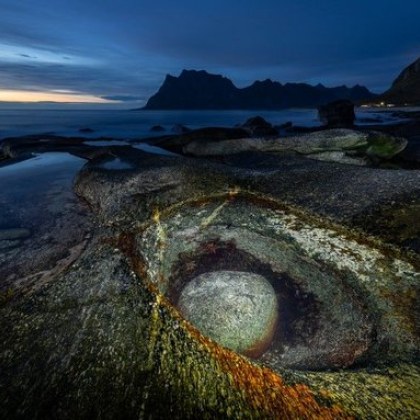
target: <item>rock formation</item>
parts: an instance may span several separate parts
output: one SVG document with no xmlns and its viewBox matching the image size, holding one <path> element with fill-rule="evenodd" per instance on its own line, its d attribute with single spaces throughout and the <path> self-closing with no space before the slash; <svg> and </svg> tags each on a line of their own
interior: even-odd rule
<svg viewBox="0 0 420 420">
<path fill-rule="evenodd" d="M 318 110 L 320 121 L 325 125 L 330 128 L 346 128 L 353 127 L 355 119 L 354 105 L 351 101 L 347 100 L 338 100 L 319 107 Z"/>
<path fill-rule="evenodd" d="M 416 105 L 420 104 L 420 58 L 404 69 L 394 81 L 392 84 L 391 88 L 379 97 L 379 101 L 383 101 L 387 103 L 392 103 L 396 105 Z"/>
<path fill-rule="evenodd" d="M 328 88 L 320 84 L 314 86 L 303 83 L 288 83 L 284 84 L 268 79 L 264 81 L 257 81 L 245 88 L 238 88 L 227 78 L 220 75 L 209 74 L 205 71 L 183 70 L 179 77 L 167 75 L 165 81 L 156 94 L 149 99 L 144 109 L 162 109 L 166 110 L 177 109 L 279 109 L 294 107 L 315 107 L 339 99 L 348 99 L 354 101 L 369 100 L 375 96 L 367 88 L 357 85 L 351 88 L 344 86 Z"/>
<path fill-rule="evenodd" d="M 418 222 L 420 171 L 387 170 L 306 159 L 306 155 L 285 150 L 250 150 L 223 156 L 224 160 L 155 155 L 126 146 L 108 147 L 94 154 L 77 140 L 68 141 L 69 152 L 91 156 L 73 183 L 67 183 L 82 200 L 77 204 L 66 200 L 57 204 L 56 220 L 48 213 L 56 198 L 46 196 L 47 232 L 54 240 L 46 242 L 35 232 L 7 230 L 0 242 L 16 238 L 45 242 L 44 260 L 23 258 L 15 249 L 13 264 L 0 264 L 3 279 L 10 279 L 0 295 L 1 338 L 0 365 L 0 418 L 196 418 L 266 418 L 418 418 L 419 360 L 420 337 L 418 327 L 419 259 L 413 246 L 420 235 Z M 248 358 L 213 341 L 205 331 L 201 333 L 184 318 L 177 305 L 183 292 L 197 280 L 216 272 L 261 277 L 274 289 L 277 305 L 277 327 L 265 352 L 252 362 Z M 387 141 L 352 132 L 329 132 L 323 137 L 292 140 L 304 151 L 317 146 L 336 148 L 361 145 L 377 155 L 390 147 Z M 4 156 L 21 156 L 35 147 L 33 140 L 7 140 Z M 213 132 L 204 130 L 171 137 L 176 147 Z M 62 264 L 50 254 L 66 240 Z M 50 138 L 38 151 L 56 148 L 58 139 Z M 77 251 L 68 256 L 70 232 Z M 233 134 L 216 128 L 219 139 Z M 24 261 L 30 271 L 18 273 Z M 33 256 L 39 255 L 39 242 L 35 243 Z M 108 163 L 111 157 L 120 164 L 110 167 Z M 39 179 L 32 177 L 29 184 L 39 184 Z"/>
<path fill-rule="evenodd" d="M 184 153 L 191 156 L 224 156 L 246 152 L 263 152 L 267 153 L 286 152 L 295 152 L 313 159 L 354 164 L 362 166 L 391 158 L 403 151 L 407 144 L 407 139 L 392 136 L 382 133 L 374 132 L 366 133 L 354 130 L 344 129 L 333 129 L 281 138 L 245 138 L 203 142 L 198 139 L 185 144 L 183 148 Z"/>
</svg>

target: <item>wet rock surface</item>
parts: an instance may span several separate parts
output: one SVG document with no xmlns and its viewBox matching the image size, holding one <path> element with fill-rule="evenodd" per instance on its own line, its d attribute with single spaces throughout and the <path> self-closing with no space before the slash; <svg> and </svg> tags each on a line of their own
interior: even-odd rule
<svg viewBox="0 0 420 420">
<path fill-rule="evenodd" d="M 417 212 L 420 180 L 418 171 L 380 169 L 313 160 L 289 150 L 280 152 L 248 151 L 205 159 L 176 156 L 157 156 L 124 146 L 92 158 L 78 174 L 73 187 L 84 206 L 68 207 L 63 212 L 45 212 L 45 226 L 65 249 L 80 245 L 76 253 L 64 262 L 54 257 L 57 248 L 44 241 L 41 253 L 25 243 L 38 235 L 36 226 L 8 219 L 8 227 L 30 228 L 32 237 L 17 239 L 25 248 L 5 248 L 9 274 L 16 268 L 19 254 L 28 262 L 23 273 L 2 283 L 0 332 L 2 336 L 0 392 L 2 417 L 75 418 L 157 417 L 191 418 L 197 415 L 234 418 L 320 418 L 377 417 L 379 412 L 391 417 L 417 418 L 420 408 L 417 391 L 420 385 L 418 313 L 419 273 Z M 271 285 L 278 303 L 278 321 L 267 350 L 254 361 L 222 347 L 188 323 L 176 308 L 183 290 L 204 273 L 223 271 L 261 276 Z M 46 188 L 47 201 L 57 210 L 64 208 L 62 199 L 53 202 L 54 189 Z M 17 279 L 41 270 L 47 277 L 33 276 L 28 284 Z M 32 256 L 38 256 L 38 261 L 31 269 Z M 85 213 L 87 204 L 95 220 Z"/>
<path fill-rule="evenodd" d="M 0 168 L 0 188 L 2 192 L 0 199 L 0 246 L 2 250 L 0 254 L 0 293 L 11 293 L 17 295 L 28 292 L 48 281 L 71 264 L 79 256 L 82 251 L 91 227 L 90 212 L 77 198 L 72 190 L 73 179 L 78 170 L 84 165 L 85 161 L 65 153 L 46 153 L 11 165 Z"/>
</svg>

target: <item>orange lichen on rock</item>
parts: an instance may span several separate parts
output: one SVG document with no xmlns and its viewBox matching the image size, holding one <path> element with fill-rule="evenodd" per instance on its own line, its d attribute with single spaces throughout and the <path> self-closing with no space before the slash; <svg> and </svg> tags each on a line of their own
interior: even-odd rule
<svg viewBox="0 0 420 420">
<path fill-rule="evenodd" d="M 314 394 L 306 384 L 286 385 L 280 376 L 268 368 L 259 366 L 230 350 L 220 346 L 212 340 L 205 337 L 193 326 L 182 318 L 177 311 L 166 298 L 162 296 L 161 304 L 167 308 L 172 316 L 178 319 L 180 323 L 198 345 L 200 349 L 206 353 L 217 362 L 220 371 L 229 376 L 232 385 L 244 395 L 250 411 L 258 411 L 262 418 L 278 418 L 289 419 L 293 418 L 306 419 L 349 419 L 353 418 L 336 405 L 328 406 L 322 406 L 315 398 Z M 152 284 L 150 290 L 156 294 L 157 290 Z"/>
<path fill-rule="evenodd" d="M 131 261 L 132 268 L 145 288 L 150 292 L 153 302 L 152 321 L 150 340 L 150 366 L 152 370 L 153 360 L 160 361 L 156 367 L 165 377 L 161 379 L 179 392 L 193 392 L 198 398 L 197 388 L 204 390 L 203 398 L 208 400 L 211 407 L 219 406 L 218 412 L 223 413 L 229 418 L 242 418 L 247 416 L 236 416 L 229 412 L 234 408 L 227 403 L 234 401 L 235 409 L 247 413 L 251 419 L 257 413 L 259 418 L 306 419 L 348 419 L 353 417 L 344 412 L 341 407 L 331 404 L 323 393 L 318 402 L 309 386 L 302 384 L 286 385 L 280 375 L 267 368 L 260 366 L 204 336 L 192 325 L 184 319 L 168 299 L 159 291 L 155 281 L 148 279 L 147 262 L 137 254 L 135 237 L 132 233 L 119 236 L 118 245 Z M 205 396 L 211 392 L 207 387 L 211 388 L 220 404 L 215 403 Z M 194 404 L 206 408 L 206 403 L 195 400 Z M 171 326 L 175 323 L 182 328 L 173 331 Z M 211 251 L 215 244 L 209 242 L 207 252 Z M 180 366 L 176 367 L 176 363 L 185 363 L 185 370 Z M 174 357 L 168 356 L 168 352 L 174 351 Z M 186 355 L 185 351 L 188 347 L 192 352 Z M 168 342 L 166 346 L 162 346 L 159 342 Z M 184 361 L 178 361 L 177 357 L 184 357 Z M 228 389 L 221 385 L 229 384 Z M 163 352 L 160 356 L 155 352 Z"/>
</svg>

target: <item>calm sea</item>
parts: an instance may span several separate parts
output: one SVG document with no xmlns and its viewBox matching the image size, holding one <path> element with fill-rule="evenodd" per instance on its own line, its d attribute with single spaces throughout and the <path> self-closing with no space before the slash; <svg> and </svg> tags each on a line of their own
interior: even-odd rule
<svg viewBox="0 0 420 420">
<path fill-rule="evenodd" d="M 21 109 L 16 110 L 0 110 L 0 139 L 8 137 L 32 134 L 42 134 L 46 133 L 67 136 L 99 137 L 104 136 L 119 139 L 125 139 L 149 137 L 157 134 L 150 131 L 151 126 L 160 125 L 166 129 L 166 133 L 171 133 L 171 128 L 178 123 L 193 129 L 208 126 L 215 126 L 230 127 L 243 123 L 252 116 L 260 115 L 273 124 L 278 125 L 291 121 L 294 125 L 307 126 L 314 126 L 319 125 L 316 109 L 292 109 L 277 111 L 150 111 L 110 110 L 28 110 Z M 78 130 L 89 127 L 93 133 L 82 133 Z"/>
<path fill-rule="evenodd" d="M 70 136 L 71 135 L 80 135 L 92 137 L 104 136 L 116 138 L 138 138 L 154 135 L 149 129 L 155 125 L 161 125 L 170 133 L 173 126 L 179 123 L 193 129 L 207 126 L 224 126 L 229 127 L 245 122 L 247 118 L 257 115 L 261 115 L 273 124 L 281 124 L 288 121 L 292 121 L 296 124 L 317 125 L 317 111 L 313 110 L 289 110 L 273 112 L 239 111 L 148 111 L 112 110 L 0 110 L 0 138 L 18 135 L 45 133 Z M 89 128 L 95 131 L 88 134 L 78 132 L 82 128 Z"/>
</svg>

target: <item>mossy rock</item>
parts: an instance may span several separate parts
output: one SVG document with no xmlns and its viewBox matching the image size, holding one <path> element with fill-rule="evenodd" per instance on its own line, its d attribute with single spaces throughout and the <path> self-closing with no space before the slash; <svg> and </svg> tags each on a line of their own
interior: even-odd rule
<svg viewBox="0 0 420 420">
<path fill-rule="evenodd" d="M 406 139 L 401 137 L 396 137 L 388 135 L 381 133 L 374 132 L 369 134 L 367 141 L 368 141 L 368 146 L 366 152 L 369 157 L 374 158 L 385 159 L 389 159 L 393 157 L 399 153 L 404 150 L 408 143 Z"/>
</svg>

